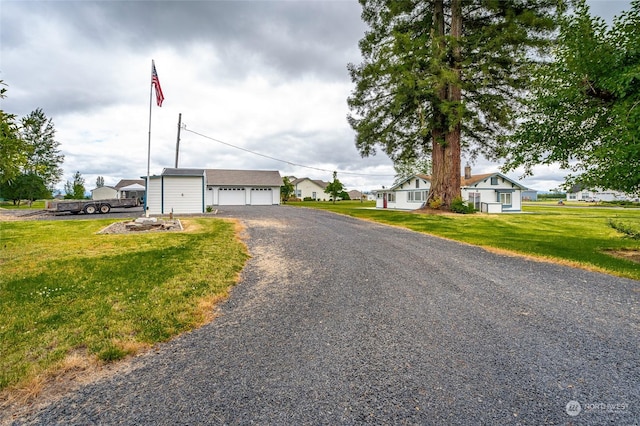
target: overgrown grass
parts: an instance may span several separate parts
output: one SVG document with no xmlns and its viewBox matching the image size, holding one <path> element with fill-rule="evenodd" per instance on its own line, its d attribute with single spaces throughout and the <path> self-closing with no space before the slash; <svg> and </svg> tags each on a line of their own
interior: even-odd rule
<svg viewBox="0 0 640 426">
<path fill-rule="evenodd" d="M 81 352 L 104 361 L 112 361 L 203 324 L 211 318 L 213 306 L 235 282 L 248 256 L 245 247 L 236 237 L 235 223 L 216 219 L 184 219 L 185 232 L 150 233 L 118 235 L 96 233 L 114 220 L 89 220 L 0 222 L 2 251 L 0 257 L 0 390 L 27 382 L 42 374 L 53 371 L 64 363 L 65 358 Z"/>
<path fill-rule="evenodd" d="M 524 206 L 525 213 L 517 214 L 429 215 L 410 212 L 376 209 L 373 202 L 363 204 L 359 202 L 339 202 L 335 204 L 320 202 L 302 202 L 293 205 L 325 209 L 360 218 L 402 227 L 476 245 L 509 251 L 541 258 L 552 259 L 624 277 L 640 280 L 640 264 L 612 255 L 616 251 L 640 250 L 640 241 L 627 238 L 609 226 L 609 220 L 640 224 L 640 210 L 596 207 L 542 206 Z"/>
</svg>

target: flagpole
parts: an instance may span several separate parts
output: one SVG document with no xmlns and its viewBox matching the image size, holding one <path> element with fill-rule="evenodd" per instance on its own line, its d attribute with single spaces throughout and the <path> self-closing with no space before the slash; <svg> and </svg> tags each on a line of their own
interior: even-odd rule
<svg viewBox="0 0 640 426">
<path fill-rule="evenodd" d="M 146 217 L 149 217 L 148 200 L 149 196 L 150 176 L 150 162 L 151 140 L 151 125 L 152 103 L 153 87 L 153 83 L 151 80 L 150 85 L 149 110 L 149 116 L 148 139 L 148 154 L 147 167 L 146 190 L 144 208 Z M 151 76 L 153 73 L 153 61 L 152 59 Z"/>
</svg>

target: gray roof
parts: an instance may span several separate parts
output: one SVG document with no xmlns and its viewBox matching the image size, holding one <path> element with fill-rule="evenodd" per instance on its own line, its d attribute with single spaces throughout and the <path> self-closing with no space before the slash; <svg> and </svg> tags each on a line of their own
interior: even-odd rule
<svg viewBox="0 0 640 426">
<path fill-rule="evenodd" d="M 199 169 L 177 168 L 165 168 L 162 173 L 163 176 L 200 176 L 204 175 L 204 169 Z"/>
<path fill-rule="evenodd" d="M 324 189 L 325 188 L 329 185 L 329 182 L 327 182 L 320 180 L 314 180 L 307 177 L 303 177 L 305 178 L 297 178 L 291 181 L 292 184 L 295 185 L 303 181 L 308 180 L 314 183 L 320 187 Z"/>
<path fill-rule="evenodd" d="M 282 179 L 278 171 L 246 170 L 234 170 L 212 169 L 205 169 L 207 185 L 229 185 L 252 186 L 282 186 Z"/>
<path fill-rule="evenodd" d="M 115 189 L 119 189 L 136 183 L 141 185 L 144 186 L 145 184 L 145 180 L 147 179 L 122 179 L 115 185 Z"/>
</svg>

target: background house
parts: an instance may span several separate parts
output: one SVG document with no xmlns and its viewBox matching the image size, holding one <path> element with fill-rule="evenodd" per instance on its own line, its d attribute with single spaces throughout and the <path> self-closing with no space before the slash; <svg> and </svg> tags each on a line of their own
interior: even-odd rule
<svg viewBox="0 0 640 426">
<path fill-rule="evenodd" d="M 489 213 L 512 212 L 521 211 L 522 191 L 527 188 L 499 173 L 482 174 L 473 176 L 468 166 L 465 170 L 465 175 L 461 179 L 461 196 L 478 210 Z M 390 188 L 377 190 L 376 207 L 409 210 L 417 209 L 425 205 L 431 184 L 431 176 L 418 174 L 399 182 Z"/>
<path fill-rule="evenodd" d="M 324 192 L 325 188 L 330 184 L 321 180 L 313 180 L 307 177 L 301 178 L 295 178 L 293 175 L 290 180 L 294 188 L 294 196 L 300 199 L 310 198 L 314 200 L 320 200 L 325 201 L 329 199 L 329 195 Z"/>
<path fill-rule="evenodd" d="M 363 198 L 363 193 L 357 190 L 352 190 L 347 192 L 349 194 L 350 200 L 362 200 Z"/>
<path fill-rule="evenodd" d="M 276 205 L 280 203 L 280 188 L 282 181 L 279 171 L 238 170 L 165 168 L 160 176 L 156 175 L 150 177 L 147 205 L 149 214 L 186 213 L 204 213 L 207 206 L 236 205 Z"/>
<path fill-rule="evenodd" d="M 567 201 L 584 201 L 588 202 L 609 201 L 633 201 L 640 202 L 640 196 L 638 195 L 629 194 L 618 191 L 610 190 L 605 190 L 597 188 L 593 189 L 589 189 L 581 185 L 573 185 L 567 192 Z"/>
</svg>

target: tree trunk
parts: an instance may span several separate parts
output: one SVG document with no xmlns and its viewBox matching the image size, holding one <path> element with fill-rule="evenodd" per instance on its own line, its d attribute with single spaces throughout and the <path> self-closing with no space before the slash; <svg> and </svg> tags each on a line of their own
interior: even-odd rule
<svg viewBox="0 0 640 426">
<path fill-rule="evenodd" d="M 438 124 L 434 125 L 432 132 L 432 174 L 431 185 L 428 200 L 436 204 L 440 204 L 445 208 L 450 208 L 452 200 L 461 195 L 461 115 L 457 108 L 445 115 L 440 108 L 441 104 L 459 105 L 461 101 L 461 88 L 459 83 L 461 67 L 460 48 L 456 41 L 460 39 L 462 32 L 462 13 L 460 0 L 452 0 L 451 7 L 451 46 L 451 63 L 446 64 L 458 78 L 452 83 L 443 83 L 442 87 L 437 91 L 440 104 L 434 107 L 434 116 Z M 443 1 L 439 0 L 434 3 L 434 16 L 435 40 L 434 44 L 441 54 L 447 48 L 444 35 L 444 14 Z"/>
</svg>

